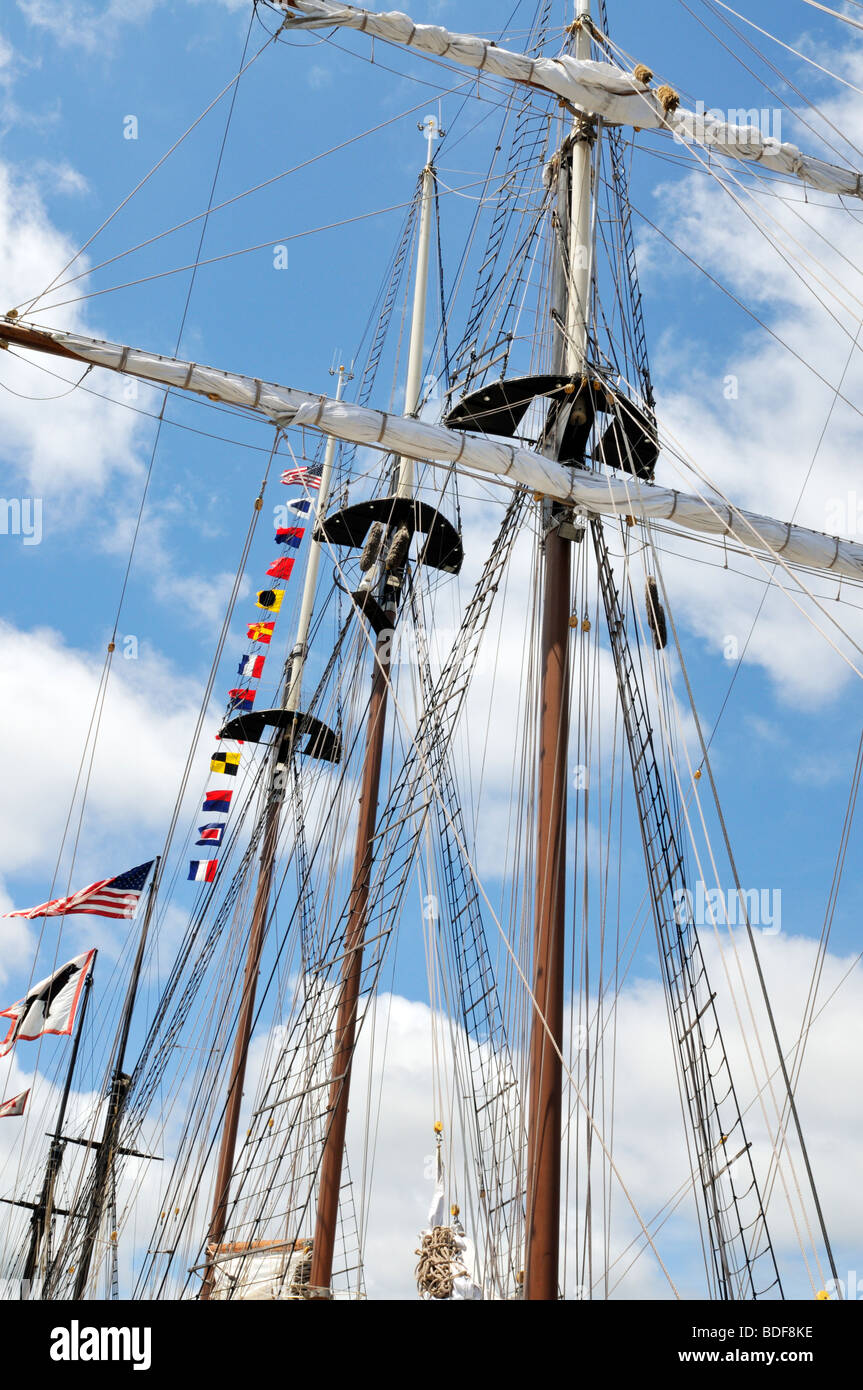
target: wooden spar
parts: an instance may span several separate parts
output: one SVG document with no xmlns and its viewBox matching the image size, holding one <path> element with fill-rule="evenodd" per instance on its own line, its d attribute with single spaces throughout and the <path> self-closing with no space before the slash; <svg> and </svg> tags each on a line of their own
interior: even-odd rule
<svg viewBox="0 0 863 1390">
<path fill-rule="evenodd" d="M 269 782 L 265 824 L 246 960 L 219 1155 L 213 1205 L 207 1245 L 207 1261 L 199 1298 L 205 1301 L 210 1299 L 215 1285 L 215 1264 L 212 1258 L 222 1244 L 227 1224 L 230 1190 L 248 1054 L 253 1025 L 258 976 L 265 937 L 273 873 L 284 792 L 285 764 L 274 755 L 274 762 Z"/>
<path fill-rule="evenodd" d="M 330 1118 L 324 1142 L 310 1277 L 311 1289 L 330 1292 L 353 1056 L 362 971 L 363 951 L 374 847 L 387 704 L 391 634 L 386 631 L 378 637 L 367 722 L 366 740 L 351 891 L 345 938 L 328 1108 Z"/>
<path fill-rule="evenodd" d="M 569 631 L 571 576 L 570 542 L 561 538 L 548 502 L 543 510 L 545 522 L 543 600 L 541 636 L 538 795 L 533 980 L 534 1005 L 529 1058 L 528 1147 L 524 1299 L 549 1302 L 558 1298 L 562 1116 L 562 1063 L 565 957 L 567 764 L 569 715 Z M 586 128 L 576 128 L 572 148 L 562 160 L 558 180 L 557 214 L 561 246 L 556 257 L 552 291 L 559 325 L 554 348 L 555 366 L 576 373 L 585 367 L 591 272 L 591 142 Z M 589 57 L 590 39 L 585 23 L 577 32 L 576 57 Z M 578 19 L 589 18 L 589 0 L 579 0 Z M 559 428 L 545 445 L 556 459 Z"/>
<path fill-rule="evenodd" d="M 54 1194 L 64 1152 L 63 1133 L 64 1122 L 86 1014 L 92 986 L 93 969 L 95 962 L 95 957 L 84 981 L 84 993 L 79 1012 L 77 1027 L 60 1104 L 55 1132 L 52 1136 L 43 1185 L 31 1217 L 31 1237 L 22 1277 L 24 1285 L 31 1285 L 38 1267 L 42 1242 L 51 1219 L 51 1212 L 54 1205 Z"/>
</svg>

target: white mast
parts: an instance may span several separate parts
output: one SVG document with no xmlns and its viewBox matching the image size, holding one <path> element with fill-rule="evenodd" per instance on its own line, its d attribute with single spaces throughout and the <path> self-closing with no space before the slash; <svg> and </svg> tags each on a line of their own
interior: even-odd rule
<svg viewBox="0 0 863 1390">
<path fill-rule="evenodd" d="M 577 120 L 572 130 L 570 224 L 568 251 L 569 270 L 566 315 L 567 338 L 565 356 L 568 370 L 573 373 L 584 371 L 586 362 L 591 280 L 593 257 L 590 243 L 592 223 L 592 139 L 582 120 Z M 577 6 L 575 55 L 578 60 L 590 59 L 589 0 L 578 0 Z"/>
<path fill-rule="evenodd" d="M 433 143 L 439 133 L 437 119 L 430 114 L 418 128 L 425 131 L 427 139 L 427 159 L 421 175 L 422 187 L 414 290 L 405 395 L 404 415 L 415 416 L 420 406 L 424 349 L 431 218 L 431 205 L 434 183 L 433 160 Z M 403 498 L 412 494 L 414 480 L 414 459 L 403 454 L 400 458 L 397 495 Z"/>
</svg>

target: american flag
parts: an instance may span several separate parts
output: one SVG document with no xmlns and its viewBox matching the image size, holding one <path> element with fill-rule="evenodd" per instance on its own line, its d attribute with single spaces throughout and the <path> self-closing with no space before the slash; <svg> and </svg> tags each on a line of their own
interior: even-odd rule
<svg viewBox="0 0 863 1390">
<path fill-rule="evenodd" d="M 302 484 L 310 489 L 317 489 L 321 482 L 321 477 L 313 473 L 306 467 L 284 470 L 281 476 L 281 483 L 288 485 Z"/>
<path fill-rule="evenodd" d="M 29 919 L 79 914 L 89 914 L 118 919 L 133 917 L 153 861 L 149 861 L 113 878 L 96 882 L 68 897 L 49 901 L 31 909 L 4 914 L 9 917 L 20 917 Z"/>
</svg>

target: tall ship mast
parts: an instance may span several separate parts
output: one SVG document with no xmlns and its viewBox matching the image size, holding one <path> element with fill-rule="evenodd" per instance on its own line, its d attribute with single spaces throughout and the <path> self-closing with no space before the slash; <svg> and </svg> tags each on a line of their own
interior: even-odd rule
<svg viewBox="0 0 863 1390">
<path fill-rule="evenodd" d="M 860 757 L 852 758 L 805 883 L 823 918 L 782 935 L 780 886 L 751 888 L 752 844 L 794 890 L 790 830 L 774 845 L 781 795 L 754 804 L 742 741 L 753 714 L 725 735 L 749 651 L 781 668 L 804 704 L 820 686 L 815 664 L 764 652 L 762 614 L 856 689 L 863 546 L 847 509 L 834 528 L 800 505 L 836 421 L 856 427 L 857 274 L 842 248 L 863 197 L 863 167 L 831 139 L 823 157 L 765 130 L 748 112 L 709 109 L 620 46 L 631 13 L 595 0 L 518 7 L 505 32 L 465 31 L 328 0 L 254 4 L 235 76 L 206 107 L 222 117 L 206 208 L 152 236 L 114 224 L 198 128 L 199 117 L 46 284 L 15 286 L 0 331 L 11 391 L 45 373 L 152 418 L 151 452 L 122 560 L 117 598 L 46 902 L 9 909 L 32 956 L 7 1016 L 9 1146 L 0 1189 L 9 1298 L 243 1301 L 530 1301 L 670 1297 L 735 1301 L 845 1298 L 843 1210 L 818 1113 L 819 1021 L 860 975 L 830 944 L 849 902 Z M 231 460 L 231 504 L 218 515 L 236 562 L 208 616 L 207 669 L 191 703 L 160 717 L 182 731 L 168 813 L 136 868 L 79 888 L 99 841 L 92 808 L 116 701 L 132 706 L 118 651 L 141 548 L 156 560 L 168 503 L 158 468 L 172 426 L 215 440 Z M 324 166 L 397 125 L 403 168 L 380 170 L 371 190 L 404 181 L 395 236 L 354 262 L 346 188 L 325 175 L 326 207 L 301 212 L 344 240 L 326 264 L 343 303 L 345 328 L 328 323 L 329 379 L 225 332 L 205 365 L 189 323 L 199 280 L 242 253 L 207 248 L 222 215 L 320 159 Z M 717 476 L 707 409 L 704 464 L 683 443 L 688 381 L 704 370 L 690 343 L 651 345 L 647 290 L 676 252 L 808 375 L 816 441 L 801 448 L 798 506 L 738 469 Z M 397 72 L 413 102 L 317 155 L 311 129 L 291 149 L 292 165 L 229 195 L 220 181 L 245 100 L 312 61 L 319 50 L 361 61 L 368 90 Z M 842 361 L 809 362 L 794 325 L 771 318 L 750 272 L 751 310 L 715 269 L 725 229 L 710 220 L 724 200 L 826 316 Z M 706 662 L 696 574 L 710 564 L 735 605 L 744 578 L 759 596 L 750 624 L 730 616 L 720 684 Z M 650 154 L 690 182 L 674 234 L 639 211 L 632 187 Z M 154 336 L 145 307 L 124 333 L 124 297 L 187 274 L 178 323 Z M 332 287 L 296 280 L 289 294 L 291 335 L 318 344 L 322 328 L 307 316 Z M 191 263 L 119 273 L 193 226 Z M 74 304 L 94 294 L 116 334 L 97 337 Z M 677 392 L 653 368 L 655 353 L 687 361 Z M 293 232 L 271 246 L 274 274 L 293 253 Z M 691 338 L 702 325 L 701 287 L 692 291 Z M 739 402 L 739 376 L 725 374 L 725 400 Z M 364 306 L 357 348 L 343 347 Z M 746 390 L 770 392 L 754 369 Z"/>
</svg>

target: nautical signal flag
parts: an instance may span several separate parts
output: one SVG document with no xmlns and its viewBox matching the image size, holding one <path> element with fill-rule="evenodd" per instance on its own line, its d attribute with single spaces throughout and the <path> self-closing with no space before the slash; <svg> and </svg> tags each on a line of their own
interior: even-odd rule
<svg viewBox="0 0 863 1390">
<path fill-rule="evenodd" d="M 240 753 L 232 753 L 220 751 L 213 755 L 210 765 L 211 770 L 236 777 L 241 756 Z"/>
<path fill-rule="evenodd" d="M 273 635 L 275 623 L 271 622 L 254 622 L 248 625 L 247 635 L 250 640 L 266 644 L 270 643 Z"/>
<path fill-rule="evenodd" d="M 197 845 L 211 845 L 218 848 L 221 844 L 225 828 L 224 824 L 216 823 L 208 823 L 198 827 L 198 831 L 200 838 L 196 842 Z"/>
<path fill-rule="evenodd" d="M 0 1104 L 0 1118 L 21 1116 L 24 1112 L 27 1099 L 30 1093 L 28 1088 L 28 1090 L 1 1103 Z"/>
<path fill-rule="evenodd" d="M 117 919 L 133 917 L 153 861 L 147 862 L 109 880 L 100 880 L 65 898 L 52 900 L 30 909 L 3 914 L 10 917 L 21 917 L 29 919 L 80 914 L 88 914 Z"/>
<path fill-rule="evenodd" d="M 0 1012 L 0 1016 L 11 1020 L 6 1036 L 0 1042 L 0 1057 L 6 1056 L 18 1040 L 34 1040 L 46 1034 L 65 1035 L 71 1034 L 83 985 L 96 954 L 94 948 L 62 966 L 50 976 L 33 986 L 23 1000 Z"/>
<path fill-rule="evenodd" d="M 295 562 L 293 558 L 286 558 L 275 560 L 268 568 L 266 572 L 267 575 L 278 579 L 289 579 Z"/>
<path fill-rule="evenodd" d="M 260 677 L 264 669 L 265 659 L 264 655 L 244 655 L 241 659 L 238 668 L 238 675 L 250 679 L 256 679 Z"/>
<path fill-rule="evenodd" d="M 299 515 L 304 516 L 308 515 L 314 506 L 310 498 L 299 498 L 290 500 L 285 505 L 287 509 L 292 511 Z"/>
<path fill-rule="evenodd" d="M 213 791 L 205 794 L 202 811 L 210 813 L 228 813 L 230 808 L 230 803 L 233 793 L 230 789 L 223 791 Z"/>
<path fill-rule="evenodd" d="M 218 862 L 218 860 L 205 860 L 201 861 L 190 861 L 190 868 L 187 880 L 201 882 L 212 882 L 215 878 Z"/>
<path fill-rule="evenodd" d="M 229 701 L 229 706 L 242 712 L 248 712 L 253 708 L 256 691 L 251 689 L 247 689 L 235 688 L 228 691 Z"/>
<path fill-rule="evenodd" d="M 260 608 L 276 612 L 280 610 L 284 597 L 286 591 L 277 589 L 266 589 L 258 592 L 256 601 L 256 605 Z"/>
<path fill-rule="evenodd" d="M 283 471 L 281 478 L 282 484 L 302 484 L 311 489 L 317 489 L 321 482 L 321 477 L 315 474 L 307 467 L 300 467 Z"/>
<path fill-rule="evenodd" d="M 305 533 L 305 527 L 280 527 L 276 529 L 275 538 L 276 544 L 283 544 L 295 549 L 299 548 L 302 539 Z"/>
</svg>

